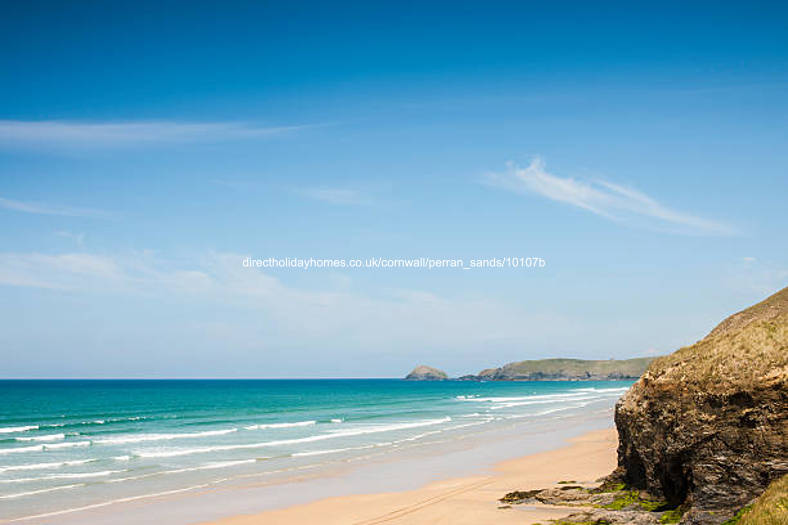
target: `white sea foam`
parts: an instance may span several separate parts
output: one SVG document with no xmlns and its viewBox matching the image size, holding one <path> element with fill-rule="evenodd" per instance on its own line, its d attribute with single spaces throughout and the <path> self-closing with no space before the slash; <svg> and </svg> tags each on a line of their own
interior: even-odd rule
<svg viewBox="0 0 788 525">
<path fill-rule="evenodd" d="M 589 391 L 603 393 L 622 393 L 628 391 L 629 387 L 604 388 L 603 388 L 590 387 L 588 388 L 580 388 L 575 391 L 582 392 L 587 392 Z"/>
<path fill-rule="evenodd" d="M 50 469 L 61 468 L 67 466 L 71 466 L 80 465 L 97 461 L 99 459 L 87 459 L 85 460 L 76 460 L 56 462 L 26 464 L 6 466 L 0 467 L 0 472 L 16 471 L 23 470 L 31 470 Z"/>
<path fill-rule="evenodd" d="M 127 435 L 93 440 L 95 444 L 123 444 L 136 443 L 150 441 L 155 441 L 181 439 L 192 439 L 223 435 L 237 432 L 237 428 L 217 430 L 189 433 L 148 434 L 134 435 Z"/>
<path fill-rule="evenodd" d="M 209 447 L 200 447 L 170 450 L 144 450 L 136 451 L 135 455 L 145 458 L 163 458 L 213 452 L 260 448 L 303 443 L 354 436 L 408 429 L 439 424 L 451 421 L 450 416 L 445 418 L 405 423 L 382 425 L 345 430 L 299 438 L 235 445 L 224 445 Z"/>
<path fill-rule="evenodd" d="M 20 453 L 26 453 L 30 452 L 43 451 L 43 445 L 35 445 L 31 446 L 19 447 L 14 448 L 0 449 L 0 455 Z"/>
<path fill-rule="evenodd" d="M 410 442 L 415 441 L 431 435 L 442 433 L 444 431 L 438 430 L 426 432 L 398 440 L 393 443 L 397 443 Z"/>
<path fill-rule="evenodd" d="M 47 442 L 63 440 L 65 437 L 65 433 L 61 433 L 57 434 L 52 434 L 39 436 L 23 437 L 17 437 L 13 438 L 17 441 L 28 442 Z"/>
<path fill-rule="evenodd" d="M 330 454 L 338 453 L 355 450 L 360 450 L 373 448 L 389 444 L 391 443 L 386 443 L 384 444 L 376 444 L 368 445 L 357 447 L 351 447 L 334 449 L 330 449 L 310 451 L 300 452 L 292 454 L 293 457 L 306 457 Z"/>
<path fill-rule="evenodd" d="M 255 458 L 249 459 L 232 461 L 214 462 L 203 464 L 198 466 L 178 469 L 165 471 L 162 471 L 161 474 L 172 474 L 186 472 L 218 469 L 227 468 L 244 464 L 249 464 L 254 463 L 258 460 Z"/>
<path fill-rule="evenodd" d="M 577 396 L 577 397 L 549 400 L 551 399 L 542 399 L 512 402 L 503 403 L 490 407 L 491 410 L 498 410 L 512 407 L 545 404 L 550 404 L 564 402 L 584 400 L 590 400 L 601 399 L 597 396 Z"/>
<path fill-rule="evenodd" d="M 555 412 L 572 409 L 582 408 L 588 405 L 588 403 L 578 403 L 578 404 L 562 407 L 545 410 L 533 415 L 538 416 L 546 415 Z"/>
<path fill-rule="evenodd" d="M 336 423 L 335 424 L 339 423 L 343 423 L 344 421 L 344 419 L 340 418 L 333 418 L 329 421 L 332 423 Z"/>
<path fill-rule="evenodd" d="M 45 476 L 30 478 L 0 479 L 0 484 L 24 483 L 42 481 L 64 479 L 79 479 L 86 478 L 105 477 L 117 473 L 125 472 L 125 470 L 109 470 L 105 471 L 76 473 L 53 474 Z"/>
<path fill-rule="evenodd" d="M 45 493 L 76 488 L 84 486 L 84 484 L 74 484 L 70 485 L 66 485 L 47 488 L 30 491 L 11 494 L 4 495 L 0 495 L 0 499 L 11 499 L 28 496 Z"/>
<path fill-rule="evenodd" d="M 507 416 L 503 419 L 514 419 L 530 417 L 537 417 L 553 413 L 572 409 L 581 408 L 588 405 L 588 403 L 577 403 L 544 410 L 540 412 L 529 414 L 519 414 Z"/>
<path fill-rule="evenodd" d="M 67 421 L 63 422 L 42 424 L 40 428 L 62 427 L 67 426 L 90 425 L 103 425 L 109 423 L 126 422 L 130 422 L 151 419 L 170 419 L 177 416 L 166 416 L 155 417 L 147 416 L 139 416 L 119 417 L 100 419 L 76 421 Z"/>
<path fill-rule="evenodd" d="M 575 397 L 587 395 L 587 392 L 582 392 L 576 391 L 569 393 L 562 393 L 538 395 L 517 396 L 503 397 L 496 396 L 490 397 L 467 397 L 461 400 L 466 401 L 499 403 L 525 401 L 538 400 L 554 400 L 570 399 Z"/>
<path fill-rule="evenodd" d="M 11 433 L 22 432 L 30 430 L 36 430 L 40 427 L 37 425 L 26 425 L 28 426 L 5 427 L 0 427 L 0 434 Z"/>
<path fill-rule="evenodd" d="M 315 425 L 316 421 L 312 420 L 308 420 L 310 421 L 292 422 L 279 423 L 259 424 L 243 427 L 247 430 L 276 429 L 281 428 L 301 427 Z"/>
<path fill-rule="evenodd" d="M 68 442 L 42 445 L 45 450 L 55 450 L 71 448 L 78 448 L 87 447 L 91 445 L 91 441 L 71 441 L 73 442 Z"/>
</svg>

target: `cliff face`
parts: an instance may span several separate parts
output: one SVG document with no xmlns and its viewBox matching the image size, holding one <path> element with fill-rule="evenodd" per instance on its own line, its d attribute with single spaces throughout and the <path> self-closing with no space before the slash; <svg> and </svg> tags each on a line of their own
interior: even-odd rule
<svg viewBox="0 0 788 525">
<path fill-rule="evenodd" d="M 444 371 L 424 365 L 420 365 L 413 369 L 405 378 L 407 380 L 445 380 L 449 378 Z"/>
<path fill-rule="evenodd" d="M 636 379 L 643 373 L 653 358 L 635 358 L 637 359 L 617 360 L 544 359 L 540 360 L 530 360 L 511 363 L 499 368 L 487 369 L 480 372 L 477 377 L 486 380 L 599 380 Z"/>
<path fill-rule="evenodd" d="M 681 522 L 688 524 L 720 524 L 761 493 L 771 481 L 788 472 L 788 291 L 787 287 L 761 303 L 728 318 L 698 343 L 656 360 L 617 404 L 615 418 L 619 435 L 618 468 L 612 477 L 688 509 Z"/>
</svg>

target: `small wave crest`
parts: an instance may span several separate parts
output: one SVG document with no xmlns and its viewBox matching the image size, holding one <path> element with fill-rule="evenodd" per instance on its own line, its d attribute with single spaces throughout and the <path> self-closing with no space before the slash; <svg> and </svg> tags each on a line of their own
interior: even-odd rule
<svg viewBox="0 0 788 525">
<path fill-rule="evenodd" d="M 0 449 L 0 455 L 23 453 L 38 452 L 80 447 L 86 447 L 91 445 L 91 441 L 73 441 L 75 442 L 52 443 L 27 446 L 10 448 Z"/>
<path fill-rule="evenodd" d="M 56 462 L 38 463 L 4 466 L 0 467 L 0 472 L 27 470 L 34 470 L 53 469 L 71 466 L 81 465 L 97 461 L 99 459 L 88 459 L 84 460 L 76 460 Z"/>
<path fill-rule="evenodd" d="M 94 441 L 95 444 L 126 444 L 150 441 L 172 440 L 179 439 L 194 439 L 215 436 L 224 435 L 237 432 L 237 428 L 214 430 L 200 432 L 188 433 L 149 434 L 136 435 L 127 435 L 116 437 L 96 439 Z"/>
<path fill-rule="evenodd" d="M 275 423 L 261 424 L 250 425 L 243 428 L 246 430 L 251 430 L 274 429 L 285 428 L 298 427 L 311 426 L 316 424 L 316 421 L 312 420 L 307 421 Z"/>
<path fill-rule="evenodd" d="M 55 450 L 71 448 L 78 448 L 87 447 L 91 445 L 91 441 L 73 441 L 69 442 L 65 442 L 61 443 L 49 444 L 42 445 L 44 450 Z"/>
<path fill-rule="evenodd" d="M 40 427 L 37 425 L 25 425 L 27 426 L 4 427 L 0 427 L 0 434 L 12 433 L 23 432 L 31 430 L 36 430 Z"/>
<path fill-rule="evenodd" d="M 57 434 L 52 434 L 39 436 L 21 437 L 15 437 L 14 440 L 22 442 L 46 442 L 57 441 L 65 439 L 65 433 L 59 433 Z"/>
<path fill-rule="evenodd" d="M 440 424 L 451 421 L 451 416 L 438 419 L 426 420 L 407 423 L 397 423 L 337 431 L 300 438 L 277 440 L 264 442 L 232 445 L 222 445 L 210 447 L 200 447 L 170 450 L 144 450 L 136 451 L 135 455 L 144 458 L 163 458 L 213 452 L 250 449 L 306 443 L 339 438 L 409 429 Z"/>
<path fill-rule="evenodd" d="M 28 496 L 45 493 L 76 488 L 81 487 L 86 485 L 83 484 L 74 484 L 70 485 L 65 485 L 36 490 L 17 493 L 2 495 L 0 495 L 0 499 L 11 499 Z"/>
<path fill-rule="evenodd" d="M 0 455 L 20 453 L 38 452 L 43 451 L 44 445 L 33 445 L 31 446 L 19 447 L 3 449 L 0 449 Z"/>
<path fill-rule="evenodd" d="M 26 478 L 4 479 L 0 479 L 0 484 L 26 483 L 42 481 L 68 479 L 77 479 L 88 478 L 105 477 L 117 473 L 125 472 L 125 470 L 108 470 L 104 471 L 77 473 L 73 473 L 53 474 L 45 476 Z"/>
</svg>

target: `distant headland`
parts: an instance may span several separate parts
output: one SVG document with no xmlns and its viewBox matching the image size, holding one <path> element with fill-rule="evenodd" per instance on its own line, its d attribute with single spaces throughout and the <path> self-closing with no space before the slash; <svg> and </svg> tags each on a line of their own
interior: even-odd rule
<svg viewBox="0 0 788 525">
<path fill-rule="evenodd" d="M 464 375 L 454 379 L 464 381 L 555 381 L 608 380 L 636 380 L 643 374 L 654 358 L 645 358 L 598 360 L 566 359 L 562 358 L 520 361 L 507 364 L 501 367 L 484 369 L 477 374 Z M 448 375 L 442 370 L 424 365 L 419 365 L 404 378 L 410 380 L 445 380 L 449 379 Z"/>
</svg>

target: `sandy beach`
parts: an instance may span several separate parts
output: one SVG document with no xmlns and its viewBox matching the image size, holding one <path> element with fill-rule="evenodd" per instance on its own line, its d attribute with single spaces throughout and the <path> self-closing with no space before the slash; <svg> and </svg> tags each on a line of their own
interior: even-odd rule
<svg viewBox="0 0 788 525">
<path fill-rule="evenodd" d="M 572 510 L 565 507 L 535 506 L 517 506 L 508 508 L 497 501 L 507 492 L 548 487 L 560 481 L 574 480 L 579 484 L 591 483 L 612 471 L 616 464 L 617 433 L 612 428 L 588 433 L 569 440 L 570 444 L 562 448 L 501 462 L 495 466 L 490 474 L 448 479 L 428 484 L 416 490 L 399 492 L 348 496 L 329 498 L 310 503 L 253 515 L 243 515 L 211 522 L 216 525 L 302 524 L 370 525 L 382 523 L 403 524 L 475 524 L 485 523 L 508 524 L 523 524 L 534 523 L 567 515 Z"/>
</svg>

